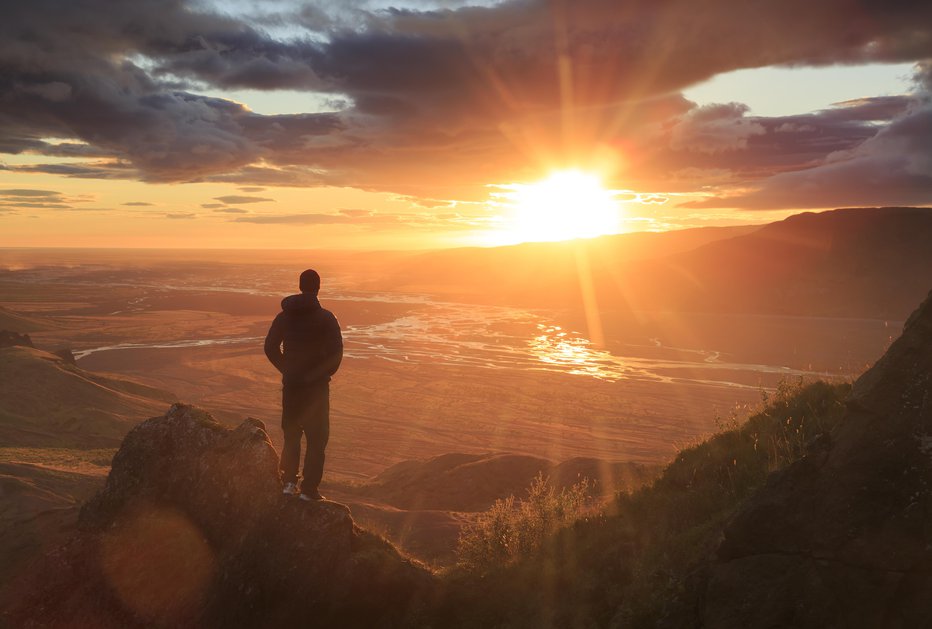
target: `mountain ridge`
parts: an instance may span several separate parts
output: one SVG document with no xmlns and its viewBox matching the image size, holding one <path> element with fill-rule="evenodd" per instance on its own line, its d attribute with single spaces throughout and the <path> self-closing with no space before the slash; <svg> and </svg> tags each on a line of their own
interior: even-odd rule
<svg viewBox="0 0 932 629">
<path fill-rule="evenodd" d="M 453 250 L 420 255 L 414 262 L 396 267 L 383 281 L 410 290 L 437 290 L 485 302 L 530 307 L 575 307 L 583 304 L 585 294 L 604 312 L 627 314 L 644 311 L 666 311 L 847 317 L 904 320 L 932 283 L 932 207 L 876 207 L 807 212 L 764 225 L 633 234 L 554 243 L 529 243 L 502 248 Z M 636 254 L 619 250 L 625 239 L 642 239 Z M 656 243 L 652 252 L 647 242 Z"/>
</svg>

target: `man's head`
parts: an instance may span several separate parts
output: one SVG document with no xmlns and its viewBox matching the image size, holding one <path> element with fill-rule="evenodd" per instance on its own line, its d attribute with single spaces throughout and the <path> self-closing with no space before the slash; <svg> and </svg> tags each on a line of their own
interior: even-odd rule
<svg viewBox="0 0 932 629">
<path fill-rule="evenodd" d="M 320 287 L 320 276 L 314 269 L 308 269 L 301 273 L 299 280 L 299 288 L 302 293 L 318 294 Z"/>
</svg>

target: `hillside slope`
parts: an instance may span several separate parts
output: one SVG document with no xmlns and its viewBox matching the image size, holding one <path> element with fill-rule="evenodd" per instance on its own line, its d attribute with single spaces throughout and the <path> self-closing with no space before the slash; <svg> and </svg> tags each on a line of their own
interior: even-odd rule
<svg viewBox="0 0 932 629">
<path fill-rule="evenodd" d="M 717 629 L 772 627 L 823 628 L 932 627 L 932 548 L 932 490 L 929 448 L 932 436 L 932 297 L 930 293 L 885 356 L 859 379 L 848 396 L 846 386 L 821 383 L 781 391 L 769 405 L 738 428 L 717 435 L 699 445 L 682 451 L 650 488 L 619 497 L 614 511 L 580 521 L 548 541 L 539 552 L 483 573 L 454 574 L 445 587 L 445 599 L 438 608 L 439 625 L 459 626 L 680 628 Z"/>
<path fill-rule="evenodd" d="M 6 446 L 97 448 L 117 445 L 139 417 L 153 414 L 173 400 L 173 396 L 167 392 L 127 380 L 89 372 L 69 363 L 59 356 L 28 347 L 0 348 L 0 441 Z"/>
<path fill-rule="evenodd" d="M 616 273 L 633 261 L 667 256 L 685 252 L 709 243 L 754 232 L 758 226 L 735 226 L 685 229 L 667 232 L 640 232 L 573 241 L 530 243 L 499 247 L 451 249 L 420 254 L 395 264 L 388 276 L 379 280 L 397 289 L 461 296 L 472 300 L 528 306 L 561 305 L 579 298 L 579 264 L 588 264 L 597 275 Z"/>
<path fill-rule="evenodd" d="M 157 413 L 173 400 L 172 394 L 128 380 L 85 371 L 60 356 L 29 347 L 0 347 L 0 549 L 0 586 L 47 546 L 55 543 L 74 526 L 78 506 L 100 488 L 106 476 L 114 449 L 139 418 Z"/>
<path fill-rule="evenodd" d="M 388 282 L 412 290 L 436 291 L 499 304 L 579 308 L 584 290 L 591 290 L 600 309 L 615 314 L 632 311 L 671 311 L 823 316 L 903 320 L 932 284 L 932 208 L 887 207 L 847 209 L 800 214 L 760 227 L 706 228 L 652 234 L 644 233 L 556 243 L 536 243 L 488 249 L 462 249 L 424 254 L 397 269 Z"/>
<path fill-rule="evenodd" d="M 176 404 L 165 415 L 140 423 L 128 434 L 115 458 L 105 488 L 82 508 L 79 532 L 62 548 L 50 554 L 19 582 L 12 609 L 4 618 L 14 626 L 174 627 L 230 627 L 317 626 L 338 627 L 402 626 L 414 624 L 421 596 L 432 587 L 432 575 L 399 555 L 387 542 L 357 527 L 343 504 L 282 498 L 278 473 L 278 458 L 260 420 L 248 419 L 232 431 L 201 410 Z"/>
<path fill-rule="evenodd" d="M 634 267 L 626 278 L 627 285 L 642 302 L 642 307 L 707 312 L 740 312 L 898 319 L 903 321 L 932 285 L 932 208 L 862 208 L 798 214 L 749 234 L 709 244 L 649 266 Z"/>
<path fill-rule="evenodd" d="M 713 567 L 701 614 L 702 626 L 716 629 L 790 626 L 802 628 L 851 627 L 932 627 L 932 472 L 932 294 L 907 323 L 903 334 L 879 362 L 856 382 L 848 402 L 848 413 L 835 431 L 805 458 L 773 477 L 728 526 Z"/>
</svg>

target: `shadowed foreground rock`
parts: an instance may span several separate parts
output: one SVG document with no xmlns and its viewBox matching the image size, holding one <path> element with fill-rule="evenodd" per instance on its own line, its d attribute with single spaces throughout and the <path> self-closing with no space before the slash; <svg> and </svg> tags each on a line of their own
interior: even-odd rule
<svg viewBox="0 0 932 629">
<path fill-rule="evenodd" d="M 831 437 L 816 445 L 806 457 L 772 477 L 726 529 L 701 610 L 701 626 L 713 628 L 897 628 L 932 627 L 932 365 L 932 294 L 908 320 L 903 333 L 881 360 L 854 384 L 846 416 Z"/>
<path fill-rule="evenodd" d="M 0 348 L 5 347 L 25 346 L 26 347 L 34 348 L 34 344 L 28 334 L 18 334 L 18 333 L 6 330 L 0 330 Z"/>
<path fill-rule="evenodd" d="M 195 407 L 175 404 L 166 415 L 143 422 L 129 433 L 115 457 L 105 488 L 82 508 L 78 534 L 64 547 L 44 558 L 24 582 L 20 605 L 7 616 L 13 626 L 172 627 L 275 627 L 279 626 L 386 627 L 415 624 L 421 600 L 434 585 L 430 574 L 402 557 L 386 541 L 356 527 L 346 506 L 331 502 L 309 503 L 281 497 L 275 452 L 260 420 L 248 419 L 232 432 Z"/>
</svg>

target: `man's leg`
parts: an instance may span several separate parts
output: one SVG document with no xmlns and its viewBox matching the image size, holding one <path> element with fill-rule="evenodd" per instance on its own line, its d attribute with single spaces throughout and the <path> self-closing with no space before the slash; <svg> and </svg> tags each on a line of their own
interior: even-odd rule
<svg viewBox="0 0 932 629">
<path fill-rule="evenodd" d="M 325 385 L 320 387 L 316 387 L 310 392 L 303 420 L 304 433 L 307 440 L 307 450 L 305 456 L 303 472 L 302 493 L 310 495 L 316 492 L 322 477 L 325 457 L 325 449 L 329 439 L 329 386 Z"/>
<path fill-rule="evenodd" d="M 284 435 L 284 442 L 280 462 L 280 469 L 283 483 L 296 483 L 300 455 L 302 431 L 302 415 L 303 406 L 300 392 L 293 389 L 284 388 L 282 395 L 282 427 Z"/>
</svg>

